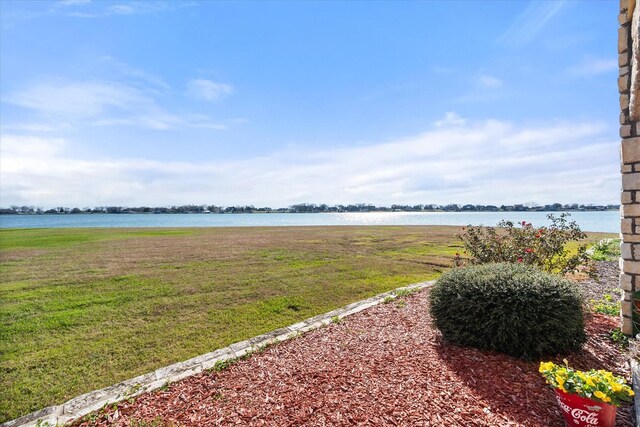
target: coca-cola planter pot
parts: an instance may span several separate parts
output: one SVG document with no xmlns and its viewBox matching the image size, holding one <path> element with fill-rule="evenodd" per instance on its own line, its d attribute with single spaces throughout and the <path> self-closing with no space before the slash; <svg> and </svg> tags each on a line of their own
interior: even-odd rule
<svg viewBox="0 0 640 427">
<path fill-rule="evenodd" d="M 604 427 L 615 427 L 616 409 L 614 405 L 598 402 L 573 394 L 569 394 L 557 389 L 555 391 L 557 400 L 560 407 L 567 425 L 579 427 L 591 427 L 595 426 Z"/>
<path fill-rule="evenodd" d="M 633 391 L 622 377 L 616 376 L 610 371 L 592 369 L 588 371 L 581 371 L 570 368 L 566 359 L 563 359 L 564 365 L 557 365 L 552 362 L 540 362 L 539 372 L 545 377 L 546 381 L 555 391 L 558 403 L 568 426 L 591 426 L 614 427 L 617 407 L 632 400 L 634 395 Z"/>
</svg>

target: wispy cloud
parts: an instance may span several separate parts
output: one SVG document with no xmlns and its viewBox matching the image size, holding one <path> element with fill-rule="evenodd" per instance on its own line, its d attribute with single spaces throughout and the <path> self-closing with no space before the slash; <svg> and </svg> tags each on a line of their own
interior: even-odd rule
<svg viewBox="0 0 640 427">
<path fill-rule="evenodd" d="M 167 111 L 159 105 L 154 97 L 154 93 L 137 87 L 119 82 L 105 81 L 46 81 L 38 83 L 6 96 L 3 101 L 34 112 L 44 125 L 53 122 L 65 122 L 83 126 L 132 126 L 160 130 L 190 127 L 194 128 L 225 129 L 227 125 L 215 121 L 202 114 L 182 113 L 178 114 Z"/>
<path fill-rule="evenodd" d="M 458 115 L 457 113 L 453 112 L 446 112 L 444 118 L 438 120 L 433 124 L 437 127 L 456 126 L 461 126 L 465 124 L 466 120 Z"/>
<path fill-rule="evenodd" d="M 466 77 L 468 83 L 465 91 L 461 92 L 460 96 L 453 98 L 453 101 L 457 103 L 473 103 L 493 101 L 510 96 L 511 92 L 507 83 L 503 80 L 493 75 L 481 71 L 475 74 L 471 74 Z"/>
<path fill-rule="evenodd" d="M 193 98 L 209 101 L 217 100 L 233 93 L 234 89 L 231 85 L 204 79 L 194 79 L 188 82 L 186 93 Z"/>
<path fill-rule="evenodd" d="M 158 130 L 163 130 L 187 128 L 198 128 L 216 130 L 224 130 L 228 128 L 227 123 L 213 121 L 205 115 L 193 114 L 181 115 L 177 115 L 160 112 L 144 114 L 128 118 L 106 118 L 95 120 L 89 124 L 93 126 L 130 126 Z"/>
<path fill-rule="evenodd" d="M 133 7 L 129 5 L 114 5 L 107 8 L 107 13 L 111 14 L 122 15 L 130 15 L 134 13 L 135 13 L 136 9 Z"/>
<path fill-rule="evenodd" d="M 593 76 L 618 71 L 618 61 L 615 59 L 591 58 L 587 58 L 579 64 L 571 67 L 567 69 L 567 72 L 572 75 L 579 76 Z"/>
<path fill-rule="evenodd" d="M 133 15 L 164 12 L 197 5 L 197 2 L 179 1 L 146 1 L 124 2 L 116 4 L 106 4 L 103 2 L 92 2 L 89 0 L 64 0 L 56 4 L 63 6 L 85 6 L 81 8 L 77 7 L 70 11 L 66 12 L 66 16 L 80 18 L 97 18 L 113 16 Z"/>
<path fill-rule="evenodd" d="M 91 2 L 91 0 L 61 0 L 56 2 L 57 7 L 58 6 L 74 6 L 85 5 Z"/>
<path fill-rule="evenodd" d="M 0 187 L 4 204 L 67 205 L 160 205 L 190 203 L 248 204 L 279 206 L 306 201 L 333 203 L 369 202 L 381 204 L 399 203 L 441 203 L 458 202 L 481 203 L 511 203 L 532 200 L 542 203 L 557 201 L 614 203 L 619 192 L 617 141 L 606 137 L 606 128 L 603 124 L 557 122 L 535 127 L 494 120 L 467 122 L 465 126 L 441 126 L 411 137 L 364 146 L 322 150 L 315 149 L 280 151 L 266 156 L 234 161 L 207 159 L 189 162 L 178 162 L 143 159 L 83 159 L 73 155 L 73 147 L 80 142 L 9 135 L 1 135 Z M 458 116 L 448 115 L 454 123 L 459 121 Z"/>
<path fill-rule="evenodd" d="M 39 83 L 29 87 L 22 91 L 8 95 L 5 100 L 12 104 L 39 112 L 41 114 L 49 114 L 57 116 L 68 116 L 72 118 L 92 118 L 111 110 L 121 110 L 130 111 L 138 109 L 148 109 L 153 107 L 153 101 L 139 90 L 125 85 L 113 82 L 91 81 L 72 82 L 58 81 Z"/>
<path fill-rule="evenodd" d="M 491 89 L 498 88 L 504 85 L 504 81 L 496 77 L 489 75 L 480 75 L 478 78 L 478 82 L 482 87 Z"/>
<path fill-rule="evenodd" d="M 10 124 L 2 123 L 0 125 L 0 132 L 5 133 L 10 132 L 8 133 L 17 132 L 26 133 L 30 134 L 47 133 L 58 131 L 71 128 L 71 126 L 67 123 L 62 122 L 50 123 L 52 124 L 33 122 L 19 122 L 17 123 L 8 123 Z"/>
<path fill-rule="evenodd" d="M 145 0 L 129 1 L 123 1 L 115 4 L 105 1 L 81 0 L 60 0 L 52 3 L 46 2 L 37 2 L 49 5 L 47 7 L 28 9 L 20 9 L 3 12 L 3 28 L 12 28 L 23 22 L 57 16 L 86 19 L 94 19 L 112 17 L 119 17 L 169 12 L 191 7 L 198 6 L 198 1 L 177 1 L 163 0 L 149 1 Z"/>
<path fill-rule="evenodd" d="M 566 4 L 566 0 L 558 0 L 554 1 L 531 1 L 524 11 L 519 14 L 513 21 L 506 31 L 500 36 L 499 41 L 509 45 L 520 46 L 528 43 L 533 40 L 538 33 L 561 11 Z"/>
<path fill-rule="evenodd" d="M 166 90 L 170 89 L 168 83 L 160 77 L 156 75 L 139 68 L 134 67 L 113 57 L 107 56 L 103 56 L 100 58 L 100 62 L 108 66 L 115 72 L 126 78 L 130 78 L 152 86 L 162 90 Z"/>
</svg>

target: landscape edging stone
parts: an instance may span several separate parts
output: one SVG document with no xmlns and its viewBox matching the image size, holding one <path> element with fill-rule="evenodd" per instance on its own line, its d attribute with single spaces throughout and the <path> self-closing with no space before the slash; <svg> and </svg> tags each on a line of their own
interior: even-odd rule
<svg viewBox="0 0 640 427">
<path fill-rule="evenodd" d="M 37 427 L 63 425 L 109 405 L 159 388 L 169 383 L 176 382 L 212 368 L 218 363 L 244 356 L 264 346 L 288 340 L 298 335 L 327 325 L 333 322 L 335 318 L 341 319 L 372 307 L 383 302 L 388 298 L 397 298 L 397 291 L 421 289 L 431 286 L 435 281 L 427 281 L 413 284 L 386 292 L 307 319 L 284 328 L 280 328 L 202 355 L 158 369 L 152 372 L 97 390 L 92 391 L 76 397 L 60 405 L 50 406 L 15 419 L 2 423 L 0 427 Z"/>
</svg>

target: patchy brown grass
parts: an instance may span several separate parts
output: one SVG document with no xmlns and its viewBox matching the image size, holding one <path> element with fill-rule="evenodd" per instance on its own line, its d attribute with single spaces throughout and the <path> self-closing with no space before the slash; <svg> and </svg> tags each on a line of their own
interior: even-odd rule
<svg viewBox="0 0 640 427">
<path fill-rule="evenodd" d="M 260 228 L 1 230 L 0 238 L 0 422 L 81 394 L 303 319 L 402 285 L 435 278 L 450 265 L 453 254 L 460 250 L 455 237 L 458 227 L 278 227 Z"/>
</svg>

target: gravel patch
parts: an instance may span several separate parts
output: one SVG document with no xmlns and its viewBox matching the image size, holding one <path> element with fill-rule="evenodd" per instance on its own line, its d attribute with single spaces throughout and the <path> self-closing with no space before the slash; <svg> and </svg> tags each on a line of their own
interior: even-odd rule
<svg viewBox="0 0 640 427">
<path fill-rule="evenodd" d="M 124 402 L 76 425 L 81 426 L 225 426 L 229 425 L 260 426 L 528 426 L 562 427 L 564 423 L 553 393 L 538 372 L 538 363 L 521 361 L 505 355 L 447 344 L 432 326 L 428 310 L 428 289 L 417 294 L 363 311 L 342 321 L 269 348 L 220 372 L 206 372 L 171 385 L 165 390 L 144 394 L 131 402 Z M 617 326 L 617 318 L 593 314 L 587 324 L 589 340 L 580 354 L 564 355 L 572 366 L 581 369 L 607 369 L 628 377 L 628 369 L 625 355 L 608 337 L 608 331 Z M 630 405 L 618 409 L 617 426 L 633 426 L 633 411 Z M 553 359 L 561 363 L 562 355 Z"/>
<path fill-rule="evenodd" d="M 596 300 L 597 301 L 603 299 L 604 295 L 608 294 L 614 296 L 614 298 L 619 298 L 619 277 L 620 271 L 618 261 L 596 261 L 597 279 L 583 278 L 578 283 L 586 301 Z"/>
</svg>

